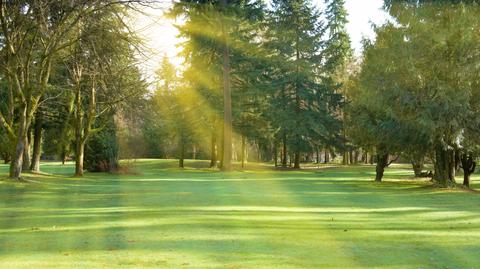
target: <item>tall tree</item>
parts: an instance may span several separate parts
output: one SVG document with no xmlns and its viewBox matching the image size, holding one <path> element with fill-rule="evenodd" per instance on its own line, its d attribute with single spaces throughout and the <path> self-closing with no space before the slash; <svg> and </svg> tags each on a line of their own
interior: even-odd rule
<svg viewBox="0 0 480 269">
<path fill-rule="evenodd" d="M 73 101 L 73 122 L 75 133 L 75 173 L 78 177 L 83 175 L 85 146 L 91 135 L 101 130 L 102 126 L 95 120 L 106 113 L 110 113 L 120 104 L 132 97 L 143 94 L 143 88 L 132 47 L 137 44 L 137 40 L 128 29 L 123 21 L 126 10 L 123 6 L 112 5 L 108 8 L 96 11 L 88 20 L 82 22 L 82 26 L 79 30 L 79 39 L 71 49 L 66 62 L 68 69 Z"/>
<path fill-rule="evenodd" d="M 187 39 L 184 45 L 183 55 L 188 66 L 183 75 L 193 89 L 192 94 L 196 94 L 201 101 L 202 109 L 198 110 L 198 121 L 203 123 L 203 129 L 208 130 L 211 139 L 207 143 L 211 145 L 211 166 L 215 166 L 218 154 L 220 158 L 220 166 L 225 170 L 231 170 L 232 147 L 234 112 L 237 100 L 233 100 L 236 89 L 244 87 L 246 72 L 236 68 L 241 65 L 245 66 L 245 57 L 241 56 L 251 53 L 255 46 L 250 46 L 251 41 L 243 38 L 254 31 L 250 20 L 261 8 L 258 1 L 181 1 L 174 6 L 172 14 L 176 16 L 184 15 L 187 21 L 179 28 L 182 36 Z M 253 31 L 247 34 L 246 28 Z"/>
<path fill-rule="evenodd" d="M 287 146 L 293 151 L 295 169 L 300 167 L 300 161 L 301 153 L 310 151 L 315 140 L 320 139 L 326 140 L 336 126 L 333 114 L 328 109 L 333 103 L 328 103 L 329 99 L 334 100 L 332 92 L 326 87 L 322 78 L 322 39 L 325 29 L 320 20 L 320 14 L 309 1 L 299 0 L 279 0 L 273 2 L 273 11 L 271 15 L 270 27 L 267 36 L 269 44 L 268 48 L 273 52 L 272 62 L 274 66 L 270 75 L 274 87 L 271 97 L 272 105 L 276 110 L 272 113 L 272 119 L 283 141 L 283 156 L 282 164 L 286 166 Z"/>
<path fill-rule="evenodd" d="M 353 55 L 351 47 L 350 40 L 346 27 L 348 22 L 346 9 L 344 0 L 325 0 L 326 7 L 325 14 L 327 26 L 328 37 L 325 42 L 325 47 L 323 51 L 324 58 L 324 81 L 327 87 L 347 99 L 347 81 L 351 72 L 350 68 L 353 61 Z M 348 145 L 346 120 L 344 111 L 340 108 L 339 114 L 342 120 L 342 142 L 340 148 L 343 156 L 343 165 L 349 162 L 348 154 L 351 153 L 351 145 Z M 333 144 L 338 144 L 336 140 Z"/>
<path fill-rule="evenodd" d="M 377 38 L 373 47 L 367 50 L 364 66 L 371 66 L 372 70 L 371 76 L 365 77 L 365 83 L 369 85 L 371 104 L 379 108 L 389 118 L 418 130 L 427 136 L 427 144 L 432 145 L 434 156 L 434 181 L 441 186 L 453 186 L 455 182 L 455 164 L 463 130 L 469 122 L 469 115 L 475 113 L 470 104 L 476 82 L 474 74 L 478 74 L 479 33 L 473 29 L 478 29 L 479 22 L 477 5 L 466 6 L 462 4 L 453 5 L 433 4 L 412 5 L 402 4 L 401 9 L 396 6 L 390 10 L 397 20 L 395 24 L 391 23 L 376 29 Z M 401 145 L 408 146 L 403 141 Z M 369 62 L 374 59 L 375 63 Z"/>
<path fill-rule="evenodd" d="M 77 42 L 78 30 L 81 21 L 88 21 L 88 17 L 100 10 L 118 4 L 125 5 L 133 1 L 121 2 L 101 0 L 89 1 L 0 1 L 0 30 L 1 54 L 2 60 L 0 65 L 1 71 L 5 76 L 8 83 L 8 88 L 13 90 L 16 100 L 14 109 L 16 122 L 13 126 L 6 115 L 0 113 L 0 124 L 14 140 L 15 148 L 12 152 L 12 162 L 10 168 L 10 177 L 17 179 L 21 176 L 23 160 L 23 154 L 26 148 L 28 134 L 34 115 L 41 103 L 42 97 L 47 89 L 53 65 L 58 59 L 60 52 Z"/>
<path fill-rule="evenodd" d="M 169 62 L 168 58 L 165 56 L 159 69 L 156 73 L 158 82 L 157 87 L 153 96 L 153 100 L 156 106 L 155 109 L 159 111 L 159 115 L 163 123 L 162 128 L 168 130 L 170 138 L 176 145 L 176 154 L 179 160 L 179 167 L 183 169 L 186 156 L 187 147 L 192 145 L 195 137 L 196 126 L 198 122 L 193 115 L 196 113 L 193 89 L 188 83 L 182 83 L 180 78 L 177 74 L 175 66 Z"/>
</svg>

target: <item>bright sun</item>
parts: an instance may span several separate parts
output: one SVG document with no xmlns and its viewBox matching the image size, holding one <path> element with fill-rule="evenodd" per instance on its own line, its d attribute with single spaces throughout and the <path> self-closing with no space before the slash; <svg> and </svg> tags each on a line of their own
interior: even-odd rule
<svg viewBox="0 0 480 269">
<path fill-rule="evenodd" d="M 171 7 L 172 3 L 170 0 L 162 0 L 150 7 L 146 7 L 142 8 L 142 12 L 135 12 L 133 22 L 133 28 L 145 42 L 144 45 L 145 49 L 141 53 L 141 68 L 150 81 L 157 70 L 162 59 L 165 56 L 169 57 L 170 61 L 177 66 L 181 66 L 183 59 L 177 56 L 182 48 L 178 46 L 182 39 L 178 38 L 179 32 L 175 26 L 175 24 L 182 23 L 179 21 L 175 21 L 165 17 L 164 13 Z"/>
</svg>

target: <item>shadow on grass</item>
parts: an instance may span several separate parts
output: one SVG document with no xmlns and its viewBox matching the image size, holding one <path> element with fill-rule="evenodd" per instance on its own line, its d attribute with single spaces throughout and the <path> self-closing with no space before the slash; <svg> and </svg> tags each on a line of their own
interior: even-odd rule
<svg viewBox="0 0 480 269">
<path fill-rule="evenodd" d="M 24 184 L 5 182 L 0 183 L 0 260 L 16 258 L 18 262 L 28 262 L 33 252 L 48 255 L 52 261 L 65 261 L 64 254 L 79 255 L 101 267 L 109 262 L 107 257 L 117 252 L 122 254 L 109 265 L 137 267 L 151 256 L 160 256 L 174 268 L 179 268 L 184 262 L 187 268 L 316 268 L 329 267 L 352 268 L 384 267 L 431 268 L 477 268 L 480 264 L 477 242 L 480 234 L 480 196 L 457 190 L 440 190 L 429 187 L 430 182 L 406 180 L 412 172 L 401 167 L 389 169 L 386 174 L 387 181 L 380 184 L 372 182 L 374 170 L 371 166 L 329 167 L 296 171 L 252 170 L 225 173 L 204 169 L 205 161 L 191 162 L 194 167 L 181 170 L 173 167 L 176 161 L 140 160 L 135 165 L 144 175 L 87 174 L 83 179 L 70 177 L 71 165 L 64 167 L 54 163 L 41 166 L 54 175 L 27 175 L 32 183 Z M 473 186 L 478 186 L 478 174 L 473 179 Z M 30 267 L 39 261 L 32 258 Z M 0 166 L 0 171 L 6 173 L 5 166 Z M 126 253 L 134 253 L 134 259 Z"/>
</svg>

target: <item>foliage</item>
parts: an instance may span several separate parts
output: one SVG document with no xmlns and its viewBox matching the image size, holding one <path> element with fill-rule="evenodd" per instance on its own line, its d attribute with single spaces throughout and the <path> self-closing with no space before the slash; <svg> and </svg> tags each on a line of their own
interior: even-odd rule
<svg viewBox="0 0 480 269">
<path fill-rule="evenodd" d="M 360 91 L 357 95 L 359 100 L 357 110 L 353 112 L 361 114 L 355 120 L 371 140 L 375 137 L 389 148 L 407 151 L 411 148 L 419 150 L 433 149 L 435 153 L 435 180 L 442 185 L 451 185 L 454 181 L 454 150 L 459 147 L 460 135 L 469 124 L 469 120 L 475 112 L 471 105 L 473 94 L 476 89 L 478 69 L 479 34 L 476 30 L 480 22 L 477 15 L 479 6 L 449 5 L 440 5 L 426 4 L 418 7 L 406 6 L 396 14 L 397 22 L 384 25 L 376 28 L 377 38 L 375 43 L 366 46 L 364 62 L 360 76 Z M 361 126 L 362 118 L 374 124 L 370 126 Z"/>
<path fill-rule="evenodd" d="M 89 139 L 85 149 L 85 169 L 91 172 L 111 172 L 116 170 L 118 166 L 118 145 L 116 131 L 116 127 L 112 117 L 112 115 L 108 115 L 107 122 L 104 126 Z"/>
</svg>

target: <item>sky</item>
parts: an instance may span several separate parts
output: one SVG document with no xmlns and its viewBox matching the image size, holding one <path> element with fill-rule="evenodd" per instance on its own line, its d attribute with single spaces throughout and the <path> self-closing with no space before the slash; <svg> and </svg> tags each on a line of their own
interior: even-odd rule
<svg viewBox="0 0 480 269">
<path fill-rule="evenodd" d="M 181 49 L 178 45 L 181 41 L 178 37 L 178 32 L 174 25 L 179 23 L 164 17 L 162 13 L 171 6 L 171 0 L 159 0 L 155 8 L 149 8 L 144 10 L 144 14 L 134 14 L 134 28 L 145 41 L 145 51 L 142 57 L 141 67 L 145 74 L 151 77 L 158 68 L 161 61 L 164 56 L 169 57 L 170 61 L 179 67 L 182 63 L 182 59 L 177 56 Z M 347 30 L 350 35 L 352 46 L 358 56 L 361 52 L 361 41 L 363 37 L 374 39 L 375 36 L 370 23 L 380 24 L 384 23 L 388 16 L 381 8 L 383 4 L 383 0 L 346 0 L 345 8 L 347 9 L 349 22 L 347 26 Z M 321 8 L 325 0 L 312 0 L 314 4 Z"/>
</svg>

